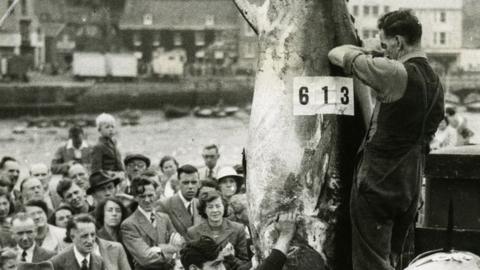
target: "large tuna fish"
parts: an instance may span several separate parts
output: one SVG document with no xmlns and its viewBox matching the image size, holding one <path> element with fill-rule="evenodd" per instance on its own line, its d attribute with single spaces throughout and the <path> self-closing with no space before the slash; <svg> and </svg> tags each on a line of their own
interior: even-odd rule
<svg viewBox="0 0 480 270">
<path fill-rule="evenodd" d="M 339 75 L 339 71 L 332 70 L 327 57 L 330 48 L 342 44 L 354 44 L 358 42 L 344 0 L 259 0 L 255 3 L 244 0 L 234 0 L 244 17 L 258 34 L 259 44 L 259 56 L 247 149 L 247 188 L 249 203 L 249 214 L 257 256 L 260 261 L 268 254 L 277 237 L 274 228 L 278 213 L 295 209 L 301 213 L 302 220 L 294 240 L 294 250 L 288 261 L 286 269 L 348 269 L 350 258 L 350 234 L 348 212 L 348 199 L 353 171 L 355 154 L 365 130 L 365 121 L 371 110 L 368 92 L 356 88 L 357 100 L 355 117 L 330 115 L 316 116 L 293 116 L 293 79 L 298 76 L 318 76 Z"/>
</svg>

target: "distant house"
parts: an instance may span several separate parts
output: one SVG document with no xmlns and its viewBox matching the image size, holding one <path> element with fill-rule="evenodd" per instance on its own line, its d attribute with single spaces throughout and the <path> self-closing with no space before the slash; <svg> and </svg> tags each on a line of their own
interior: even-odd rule
<svg viewBox="0 0 480 270">
<path fill-rule="evenodd" d="M 127 0 L 124 14 L 120 21 L 119 27 L 122 32 L 125 46 L 131 51 L 136 53 L 137 57 L 144 63 L 149 63 L 157 52 L 162 51 L 166 52 L 175 49 L 185 49 L 187 65 L 202 64 L 209 66 L 221 66 L 238 59 L 238 37 L 241 26 L 239 13 L 231 0 Z"/>
</svg>

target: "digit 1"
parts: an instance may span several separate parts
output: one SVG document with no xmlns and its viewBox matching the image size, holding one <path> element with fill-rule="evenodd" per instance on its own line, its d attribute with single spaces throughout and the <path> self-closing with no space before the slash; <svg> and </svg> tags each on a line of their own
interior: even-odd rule
<svg viewBox="0 0 480 270">
<path fill-rule="evenodd" d="M 299 101 L 301 105 L 307 105 L 309 101 L 308 90 L 308 88 L 304 86 L 301 86 L 299 90 Z"/>
<path fill-rule="evenodd" d="M 341 88 L 341 92 L 343 93 L 343 96 L 340 101 L 341 101 L 341 103 L 345 105 L 349 103 L 349 89 L 345 86 Z"/>
<path fill-rule="evenodd" d="M 324 104 L 328 104 L 328 86 L 323 87 L 322 89 L 324 92 Z"/>
</svg>

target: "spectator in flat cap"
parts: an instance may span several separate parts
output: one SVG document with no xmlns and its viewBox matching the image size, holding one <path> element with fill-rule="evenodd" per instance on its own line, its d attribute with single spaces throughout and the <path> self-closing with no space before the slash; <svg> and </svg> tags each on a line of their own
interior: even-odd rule
<svg viewBox="0 0 480 270">
<path fill-rule="evenodd" d="M 84 133 L 82 128 L 78 126 L 74 126 L 69 129 L 68 141 L 58 148 L 51 162 L 51 170 L 53 174 L 66 174 L 73 161 L 85 165 L 89 165 L 91 161 L 91 154 L 92 148 L 89 146 L 84 137 Z"/>
<path fill-rule="evenodd" d="M 150 164 L 150 159 L 147 157 L 141 154 L 130 154 L 126 156 L 124 160 L 124 164 L 126 169 L 127 181 L 123 184 L 122 191 L 128 194 L 130 194 L 130 190 L 131 182 L 136 178 L 140 177 L 145 170 L 149 168 Z"/>
</svg>

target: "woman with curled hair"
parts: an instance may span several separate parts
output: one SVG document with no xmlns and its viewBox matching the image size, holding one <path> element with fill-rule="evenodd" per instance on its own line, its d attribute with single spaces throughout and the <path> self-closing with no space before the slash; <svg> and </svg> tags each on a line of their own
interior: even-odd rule
<svg viewBox="0 0 480 270">
<path fill-rule="evenodd" d="M 8 218 L 14 213 L 15 209 L 15 207 L 13 199 L 9 192 L 3 189 L 0 189 L 0 230 L 9 230 L 10 226 Z"/>
<path fill-rule="evenodd" d="M 234 251 L 234 256 L 228 256 L 227 264 L 236 265 L 241 265 L 248 261 L 247 243 L 245 227 L 241 224 L 229 220 L 225 218 L 227 215 L 227 204 L 220 193 L 216 191 L 208 191 L 200 195 L 198 209 L 199 213 L 205 220 L 204 222 L 188 229 L 187 234 L 189 239 L 194 241 L 199 239 L 203 236 L 207 236 L 215 240 L 216 243 L 221 246 L 222 249 L 231 247 Z"/>
<path fill-rule="evenodd" d="M 72 218 L 73 214 L 73 210 L 67 205 L 60 205 L 48 219 L 48 224 L 56 226 L 62 228 L 66 228 L 69 219 Z"/>
<path fill-rule="evenodd" d="M 178 182 L 177 171 L 179 164 L 175 158 L 171 156 L 164 156 L 160 161 L 159 166 L 161 170 L 162 174 L 161 178 L 161 182 L 164 192 L 164 196 L 167 198 L 173 196 L 178 190 Z"/>
<path fill-rule="evenodd" d="M 121 223 L 127 218 L 127 210 L 119 200 L 115 198 L 107 198 L 98 205 L 96 211 L 96 218 L 97 224 L 100 228 L 97 232 L 97 237 L 110 241 L 121 242 L 120 227 Z"/>
<path fill-rule="evenodd" d="M 5 248 L 1 250 L 0 251 L 0 270 L 16 270 L 18 265 L 17 252 L 12 248 Z"/>
</svg>

